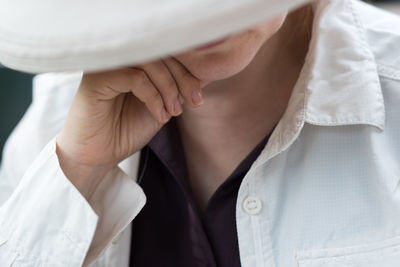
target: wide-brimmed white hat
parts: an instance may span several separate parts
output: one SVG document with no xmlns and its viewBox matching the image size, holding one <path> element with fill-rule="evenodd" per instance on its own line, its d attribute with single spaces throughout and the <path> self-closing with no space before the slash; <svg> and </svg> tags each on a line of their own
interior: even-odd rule
<svg viewBox="0 0 400 267">
<path fill-rule="evenodd" d="M 107 69 L 131 65 L 182 51 L 244 29 L 269 18 L 283 11 L 295 8 L 308 0 L 0 0 L 0 63 L 13 69 L 32 73 L 81 70 L 90 71 Z"/>
</svg>

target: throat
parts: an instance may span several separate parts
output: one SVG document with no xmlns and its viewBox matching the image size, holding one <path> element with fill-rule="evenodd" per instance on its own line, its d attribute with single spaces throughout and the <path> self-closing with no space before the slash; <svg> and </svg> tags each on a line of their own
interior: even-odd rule
<svg viewBox="0 0 400 267">
<path fill-rule="evenodd" d="M 199 215 L 203 215 L 210 201 L 220 188 L 226 185 L 232 186 L 231 183 L 234 182 L 238 189 L 241 180 L 250 168 L 253 163 L 264 148 L 273 129 L 274 125 L 267 129 L 255 129 L 258 127 L 253 127 L 253 131 L 246 127 L 241 127 L 241 129 L 246 129 L 246 131 L 233 130 L 225 132 L 228 128 L 222 126 L 218 135 L 213 135 L 218 131 L 205 131 L 193 136 L 190 130 L 185 127 L 187 125 L 180 125 L 179 128 L 186 161 L 188 176 L 188 180 Z M 224 190 L 230 191 L 233 188 Z"/>
<path fill-rule="evenodd" d="M 196 108 L 190 108 L 184 105 L 182 114 L 177 118 L 177 122 L 185 155 L 190 184 L 195 198 L 200 211 L 203 212 L 214 192 L 220 187 L 239 165 L 262 140 L 271 133 L 285 112 L 294 87 L 301 71 L 307 51 L 310 37 L 308 30 L 310 24 L 302 30 L 297 31 L 293 42 L 288 40 L 293 37 L 291 27 L 297 25 L 294 14 L 283 27 L 282 31 L 270 40 L 263 46 L 249 65 L 241 72 L 229 78 L 212 82 L 203 88 L 203 104 Z"/>
</svg>

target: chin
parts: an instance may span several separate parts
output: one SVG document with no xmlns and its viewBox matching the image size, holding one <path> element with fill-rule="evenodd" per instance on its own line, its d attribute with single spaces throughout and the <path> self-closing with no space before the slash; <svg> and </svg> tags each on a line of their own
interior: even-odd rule
<svg viewBox="0 0 400 267">
<path fill-rule="evenodd" d="M 235 75 L 242 71 L 248 66 L 262 46 L 269 38 L 277 32 L 282 25 L 286 17 L 286 14 L 281 14 L 274 18 L 247 30 L 230 36 L 226 41 L 213 47 L 201 50 L 195 49 L 184 52 L 174 57 L 183 64 L 194 76 L 203 81 L 213 81 L 226 79 Z"/>
<path fill-rule="evenodd" d="M 213 81 L 225 79 L 231 77 L 245 69 L 253 59 L 261 44 L 249 42 L 242 44 L 238 44 L 238 42 L 234 40 L 230 41 L 228 39 L 228 43 L 224 43 L 219 47 L 212 48 L 210 51 L 205 50 L 205 51 L 192 50 L 175 56 L 175 58 L 183 64 L 194 76 L 203 81 Z"/>
</svg>

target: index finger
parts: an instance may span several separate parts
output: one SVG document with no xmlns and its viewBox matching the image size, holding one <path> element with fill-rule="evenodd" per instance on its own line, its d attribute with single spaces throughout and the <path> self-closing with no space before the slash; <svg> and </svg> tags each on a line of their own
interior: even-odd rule
<svg viewBox="0 0 400 267">
<path fill-rule="evenodd" d="M 187 70 L 185 66 L 173 57 L 169 57 L 164 59 L 165 64 L 166 64 L 170 71 L 173 75 L 177 85 L 178 85 L 179 91 L 186 103 L 187 103 L 193 107 L 196 107 L 202 104 L 203 100 L 200 84 L 200 80 L 194 76 Z"/>
</svg>

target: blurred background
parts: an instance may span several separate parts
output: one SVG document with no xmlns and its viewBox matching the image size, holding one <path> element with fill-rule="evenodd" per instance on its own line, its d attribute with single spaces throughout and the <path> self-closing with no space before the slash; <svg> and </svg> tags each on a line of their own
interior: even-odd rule
<svg viewBox="0 0 400 267">
<path fill-rule="evenodd" d="M 391 11 L 395 13 L 400 14 L 400 0 L 377 0 L 373 1 L 368 1 L 366 2 L 371 2 L 374 4 L 383 8 Z"/>
<path fill-rule="evenodd" d="M 22 117 L 29 105 L 32 99 L 32 81 L 33 75 L 18 72 L 5 68 L 0 65 L 0 143 L 0 151 L 2 151 L 4 143 L 14 127 Z M 369 2 L 396 13 L 400 14 L 400 0 L 369 0 L 366 2 Z M 0 153 L 0 162 L 2 157 Z"/>
</svg>

